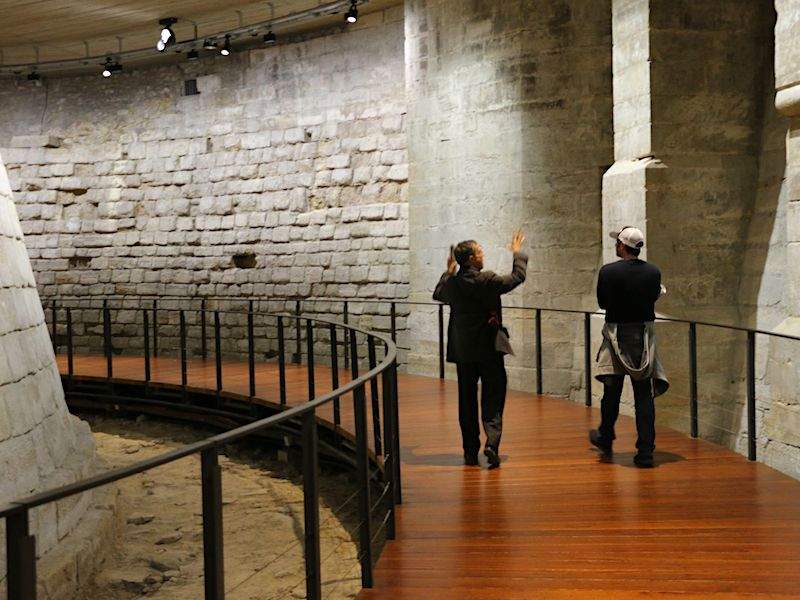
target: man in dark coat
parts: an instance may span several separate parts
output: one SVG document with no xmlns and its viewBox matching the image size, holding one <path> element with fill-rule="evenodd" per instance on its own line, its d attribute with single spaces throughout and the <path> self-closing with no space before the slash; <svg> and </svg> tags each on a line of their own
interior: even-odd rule
<svg viewBox="0 0 800 600">
<path fill-rule="evenodd" d="M 478 381 L 481 380 L 481 418 L 487 438 L 484 452 L 492 469 L 500 465 L 499 448 L 502 431 L 502 418 L 505 401 L 507 381 L 503 355 L 512 353 L 506 331 L 502 324 L 501 295 L 509 292 L 525 281 L 528 257 L 520 252 L 524 237 L 521 232 L 515 232 L 510 247 L 513 253 L 513 271 L 507 275 L 499 275 L 490 271 L 483 271 L 483 250 L 475 240 L 464 241 L 451 249 L 446 271 L 435 288 L 433 299 L 451 305 L 448 329 L 447 360 L 456 364 L 459 395 L 459 419 L 462 435 L 465 465 L 478 465 L 478 454 L 480 447 L 480 433 L 478 421 Z"/>
</svg>

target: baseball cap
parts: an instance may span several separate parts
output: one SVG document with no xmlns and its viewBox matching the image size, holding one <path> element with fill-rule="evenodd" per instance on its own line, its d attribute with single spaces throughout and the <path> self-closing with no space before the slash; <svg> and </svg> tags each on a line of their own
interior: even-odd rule
<svg viewBox="0 0 800 600">
<path fill-rule="evenodd" d="M 610 237 L 621 242 L 625 245 L 631 248 L 638 249 L 644 247 L 644 237 L 642 232 L 640 229 L 630 226 L 625 226 L 618 230 L 609 232 Z"/>
</svg>

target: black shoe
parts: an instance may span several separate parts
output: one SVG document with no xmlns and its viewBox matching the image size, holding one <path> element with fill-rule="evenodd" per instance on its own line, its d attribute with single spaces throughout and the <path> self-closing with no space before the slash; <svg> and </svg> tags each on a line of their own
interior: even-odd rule
<svg viewBox="0 0 800 600">
<path fill-rule="evenodd" d="M 464 453 L 464 462 L 465 466 L 478 466 L 479 464 L 478 456 L 477 452 L 473 453 Z"/>
<path fill-rule="evenodd" d="M 499 467 L 501 462 L 500 458 L 496 450 L 490 446 L 487 446 L 484 451 L 484 454 L 487 458 L 489 462 L 489 469 L 494 469 Z"/>
<path fill-rule="evenodd" d="M 613 446 L 611 442 L 607 442 L 603 440 L 598 430 L 592 429 L 589 433 L 589 439 L 590 443 L 600 450 L 603 456 L 607 457 L 613 454 Z"/>
<path fill-rule="evenodd" d="M 634 457 L 633 461 L 636 466 L 640 468 L 654 468 L 654 462 L 652 454 L 637 453 Z"/>
</svg>

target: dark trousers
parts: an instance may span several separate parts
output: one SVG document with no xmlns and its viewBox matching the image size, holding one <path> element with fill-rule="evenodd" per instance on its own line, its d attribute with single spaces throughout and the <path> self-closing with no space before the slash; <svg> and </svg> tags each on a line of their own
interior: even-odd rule
<svg viewBox="0 0 800 600">
<path fill-rule="evenodd" d="M 497 353 L 495 360 L 483 362 L 457 363 L 459 402 L 459 421 L 462 433 L 463 451 L 468 454 L 476 454 L 480 448 L 480 436 L 478 406 L 478 382 L 481 382 L 480 414 L 487 440 L 486 445 L 498 450 L 502 434 L 502 419 L 505 402 L 507 382 L 503 353 Z"/>
<path fill-rule="evenodd" d="M 632 381 L 634 394 L 636 422 L 638 437 L 636 444 L 637 450 L 642 454 L 652 454 L 655 447 L 655 409 L 652 391 L 652 379 L 637 381 Z M 624 379 L 624 375 L 604 377 L 604 393 L 601 403 L 601 421 L 599 432 L 602 440 L 609 443 L 615 439 L 614 429 L 619 413 L 619 408 Z"/>
<path fill-rule="evenodd" d="M 652 454 L 655 447 L 655 412 L 652 379 L 632 381 L 634 394 L 636 422 L 638 436 L 636 447 L 641 454 Z M 614 427 L 619 414 L 619 406 L 624 380 L 624 375 L 604 377 L 604 394 L 601 405 L 601 424 L 599 430 L 601 438 L 609 444 L 615 439 Z M 637 323 L 618 324 L 618 339 L 620 350 L 628 364 L 637 365 L 641 363 L 644 346 L 644 325 Z"/>
</svg>

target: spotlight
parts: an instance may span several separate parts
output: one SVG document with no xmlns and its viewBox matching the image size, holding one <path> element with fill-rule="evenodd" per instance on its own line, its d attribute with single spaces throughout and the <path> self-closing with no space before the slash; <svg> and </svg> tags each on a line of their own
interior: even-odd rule
<svg viewBox="0 0 800 600">
<path fill-rule="evenodd" d="M 358 18 L 357 0 L 351 0 L 351 4 L 349 9 L 346 14 L 345 17 L 346 22 L 352 24 L 357 22 Z"/>
<path fill-rule="evenodd" d="M 191 49 L 187 54 L 187 60 L 191 61 L 198 60 L 199 58 L 199 54 L 197 50 L 195 49 Z"/>
<path fill-rule="evenodd" d="M 220 54 L 224 56 L 226 56 L 230 55 L 231 51 L 230 42 L 230 35 L 226 34 L 225 38 L 225 42 L 223 46 L 220 50 Z"/>
<path fill-rule="evenodd" d="M 27 75 L 27 80 L 30 81 L 39 81 L 41 78 L 40 74 L 34 69 Z"/>
<path fill-rule="evenodd" d="M 275 34 L 271 29 L 268 33 L 263 36 L 263 43 L 266 45 L 272 45 L 276 43 L 277 39 Z"/>
<path fill-rule="evenodd" d="M 206 39 L 203 43 L 203 49 L 206 50 L 212 51 L 217 50 L 217 46 L 215 40 L 210 39 Z"/>
<path fill-rule="evenodd" d="M 122 71 L 122 66 L 118 62 L 114 61 L 111 57 L 107 57 L 105 62 L 103 66 L 104 67 L 102 73 L 103 77 L 108 78 L 114 74 Z"/>
<path fill-rule="evenodd" d="M 156 47 L 159 52 L 163 52 L 168 47 L 175 44 L 176 40 L 175 34 L 171 27 L 173 25 L 177 22 L 177 19 L 172 17 L 159 20 L 159 24 L 162 26 L 159 39 L 156 45 Z"/>
</svg>

